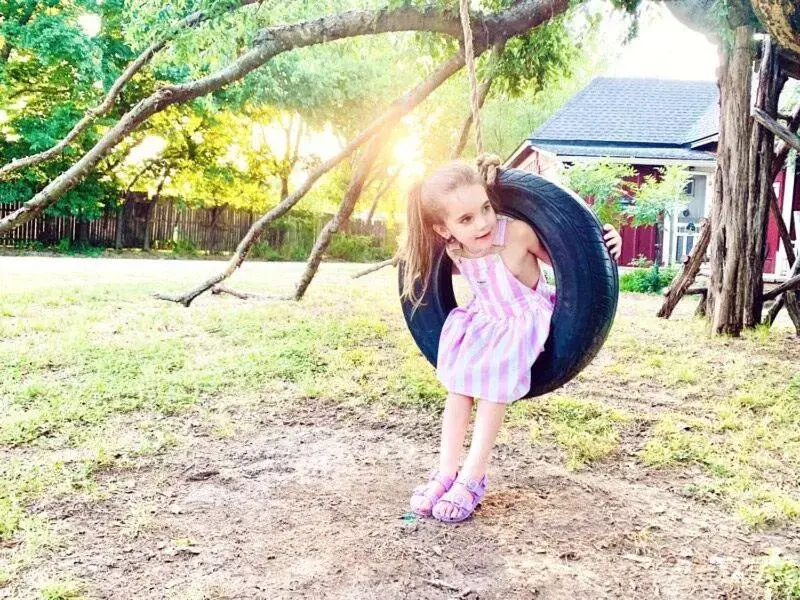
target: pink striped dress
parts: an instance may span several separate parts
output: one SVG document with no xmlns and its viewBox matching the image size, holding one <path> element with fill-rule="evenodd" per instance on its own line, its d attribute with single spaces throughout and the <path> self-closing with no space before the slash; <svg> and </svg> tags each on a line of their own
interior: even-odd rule
<svg viewBox="0 0 800 600">
<path fill-rule="evenodd" d="M 437 376 L 448 391 L 499 403 L 509 403 L 519 399 L 529 391 L 531 366 L 542 351 L 549 333 L 555 298 L 554 290 L 541 276 L 535 288 L 529 288 L 518 280 L 503 262 L 499 251 L 505 244 L 506 230 L 511 218 L 499 215 L 493 244 L 495 252 L 479 258 L 468 258 L 458 253 L 457 247 L 451 252 L 461 273 L 469 284 L 474 296 L 467 306 L 454 308 L 447 317 L 441 334 L 437 362 Z"/>
</svg>

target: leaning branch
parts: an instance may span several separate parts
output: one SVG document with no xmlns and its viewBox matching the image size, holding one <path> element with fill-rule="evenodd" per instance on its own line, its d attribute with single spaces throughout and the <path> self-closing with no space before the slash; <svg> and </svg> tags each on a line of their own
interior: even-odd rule
<svg viewBox="0 0 800 600">
<path fill-rule="evenodd" d="M 202 283 L 195 288 L 183 294 L 155 294 L 156 298 L 176 302 L 188 307 L 195 298 L 232 275 L 244 261 L 250 249 L 270 223 L 284 215 L 308 192 L 317 180 L 351 154 L 385 125 L 398 119 L 409 112 L 464 65 L 463 55 L 459 54 L 448 61 L 415 88 L 394 103 L 392 107 L 363 131 L 335 156 L 325 162 L 309 175 L 302 185 L 275 207 L 255 222 L 241 241 L 225 269 Z"/>
</svg>

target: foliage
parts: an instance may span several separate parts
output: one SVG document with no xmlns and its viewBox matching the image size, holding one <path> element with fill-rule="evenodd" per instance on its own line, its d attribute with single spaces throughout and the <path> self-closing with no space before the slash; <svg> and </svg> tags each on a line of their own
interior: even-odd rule
<svg viewBox="0 0 800 600">
<path fill-rule="evenodd" d="M 800 564 L 780 558 L 779 554 L 772 552 L 763 566 L 761 574 L 765 584 L 765 600 L 800 600 Z"/>
<path fill-rule="evenodd" d="M 337 233 L 333 237 L 326 254 L 331 258 L 353 262 L 366 262 L 386 260 L 392 256 L 392 249 L 381 247 L 373 236 L 357 235 L 342 233 Z"/>
<path fill-rule="evenodd" d="M 620 290 L 626 292 L 631 292 L 655 294 L 660 294 L 665 287 L 669 285 L 677 273 L 677 269 L 673 267 L 667 268 L 660 268 L 654 266 L 647 268 L 638 268 L 623 274 L 620 278 Z"/>
<path fill-rule="evenodd" d="M 691 179 L 691 174 L 675 165 L 658 169 L 658 176 L 648 175 L 636 191 L 635 203 L 626 210 L 633 218 L 632 224 L 636 226 L 645 225 L 654 225 L 660 222 L 663 216 L 670 217 L 687 206 L 690 202 L 690 198 L 686 192 L 687 185 Z"/>
<path fill-rule="evenodd" d="M 603 223 L 612 223 L 618 230 L 628 220 L 622 200 L 628 200 L 636 191 L 635 181 L 630 181 L 636 177 L 636 172 L 632 165 L 623 163 L 613 163 L 609 161 L 601 161 L 594 163 L 578 163 L 566 170 L 565 177 L 568 186 L 587 201 L 591 201 L 592 210 Z"/>
</svg>

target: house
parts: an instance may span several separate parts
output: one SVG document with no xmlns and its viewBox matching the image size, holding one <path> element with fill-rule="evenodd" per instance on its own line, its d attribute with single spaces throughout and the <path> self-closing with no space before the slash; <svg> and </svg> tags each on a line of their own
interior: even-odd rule
<svg viewBox="0 0 800 600">
<path fill-rule="evenodd" d="M 712 205 L 716 147 L 718 139 L 719 104 L 717 83 L 708 81 L 687 81 L 638 78 L 596 78 L 583 90 L 574 96 L 555 114 L 518 147 L 506 161 L 505 165 L 541 174 L 558 181 L 561 166 L 600 160 L 629 163 L 634 167 L 638 182 L 666 165 L 680 165 L 692 174 L 687 190 L 692 202 L 684 210 L 664 223 L 664 238 L 658 259 L 663 264 L 679 262 L 690 252 L 699 233 L 700 220 L 708 216 Z M 793 160 L 775 181 L 785 221 L 793 233 L 800 226 L 796 221 L 800 210 L 800 182 Z M 656 233 L 653 227 L 627 227 L 622 228 L 623 248 L 621 264 L 629 264 L 640 256 L 656 260 Z M 776 223 L 769 223 L 765 272 L 786 272 L 789 267 L 782 249 L 778 252 L 779 241 Z"/>
</svg>

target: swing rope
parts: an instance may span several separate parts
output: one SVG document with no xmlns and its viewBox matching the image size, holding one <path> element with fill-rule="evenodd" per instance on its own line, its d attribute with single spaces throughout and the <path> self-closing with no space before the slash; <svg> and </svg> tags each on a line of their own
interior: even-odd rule
<svg viewBox="0 0 800 600">
<path fill-rule="evenodd" d="M 483 145 L 482 124 L 480 116 L 480 111 L 478 87 L 476 75 L 472 31 L 469 14 L 469 0 L 460 0 L 460 16 L 463 35 L 465 59 L 471 92 L 471 106 L 472 118 L 475 129 L 476 151 L 477 155 L 476 162 L 479 173 L 488 186 L 494 185 L 498 168 L 502 162 L 499 156 L 483 153 Z"/>
</svg>

